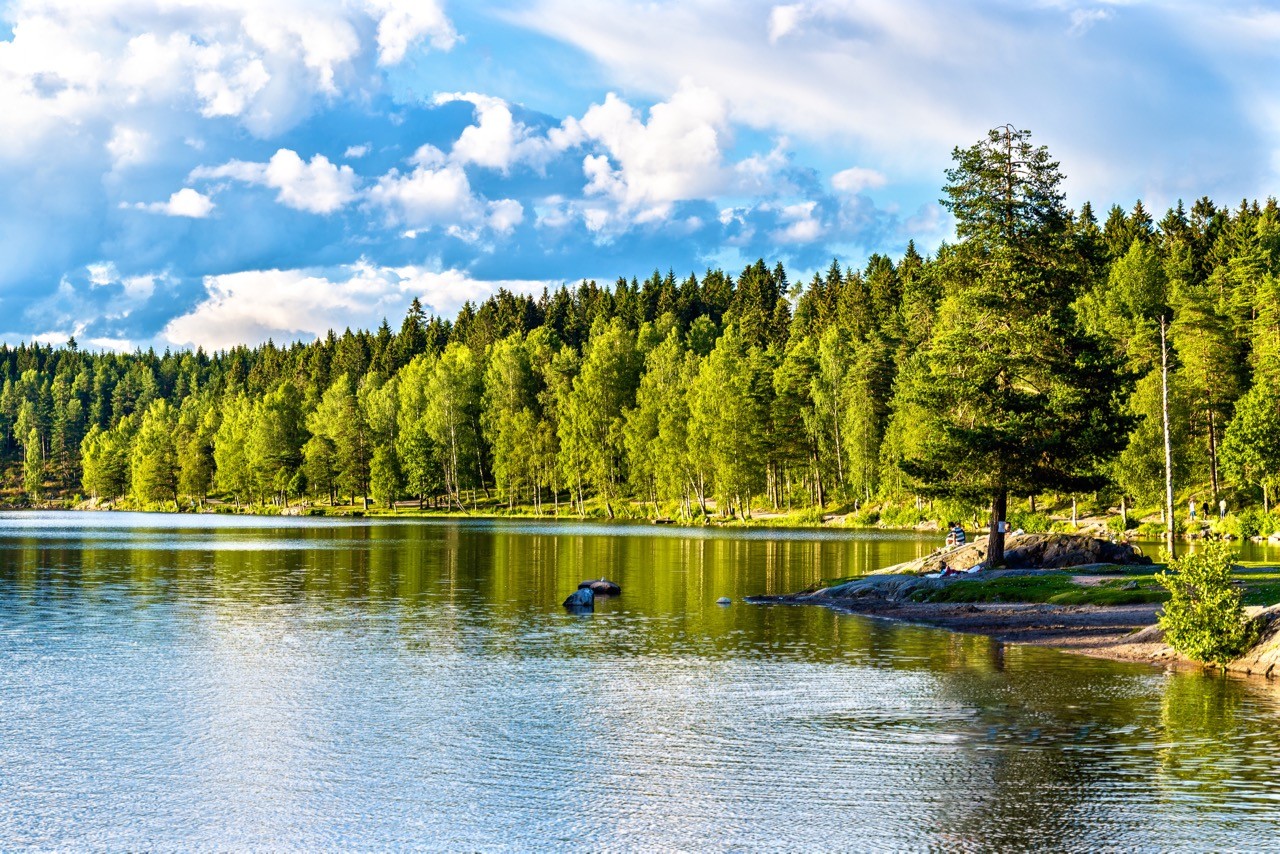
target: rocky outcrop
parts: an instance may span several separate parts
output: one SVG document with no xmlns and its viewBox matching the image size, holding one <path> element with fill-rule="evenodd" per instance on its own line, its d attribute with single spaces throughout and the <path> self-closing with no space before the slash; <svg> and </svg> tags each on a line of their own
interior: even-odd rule
<svg viewBox="0 0 1280 854">
<path fill-rule="evenodd" d="M 1075 534 L 1055 533 L 1033 533 L 1007 536 L 1005 542 L 1005 564 L 1006 568 L 1031 569 L 1067 568 L 1096 564 L 1149 565 L 1153 562 L 1134 545 Z M 971 544 L 947 551 L 940 550 L 932 555 L 882 570 L 885 574 L 927 574 L 941 571 L 945 567 L 962 571 L 984 563 L 987 558 L 987 537 L 981 537 Z"/>
<path fill-rule="evenodd" d="M 1227 670 L 1251 674 L 1260 674 L 1272 677 L 1280 677 L 1280 604 L 1266 608 L 1250 614 L 1258 623 L 1260 631 L 1258 642 L 1244 655 L 1227 665 Z"/>
</svg>

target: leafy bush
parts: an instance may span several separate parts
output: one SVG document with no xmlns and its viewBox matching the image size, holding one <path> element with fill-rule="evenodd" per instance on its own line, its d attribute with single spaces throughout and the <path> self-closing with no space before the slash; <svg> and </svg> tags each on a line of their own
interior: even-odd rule
<svg viewBox="0 0 1280 854">
<path fill-rule="evenodd" d="M 876 525 L 881 519 L 880 512 L 874 508 L 865 506 L 846 516 L 846 525 L 855 526 L 867 527 Z"/>
<path fill-rule="evenodd" d="M 900 507 L 891 505 L 883 508 L 880 514 L 880 524 L 887 527 L 914 527 L 924 520 L 924 513 L 913 506 L 906 506 Z"/>
<path fill-rule="evenodd" d="M 1028 533 L 1037 533 L 1050 531 L 1052 520 L 1045 514 L 1026 511 L 1016 511 L 1008 514 L 1007 520 L 1012 531 L 1020 529 Z"/>
<path fill-rule="evenodd" d="M 821 526 L 824 522 L 824 511 L 822 507 L 816 506 L 793 511 L 790 518 L 791 524 L 811 526 Z"/>
<path fill-rule="evenodd" d="M 1256 627 L 1244 617 L 1241 591 L 1232 584 L 1233 554 L 1226 543 L 1216 542 L 1169 563 L 1168 569 L 1158 574 L 1157 579 L 1171 594 L 1158 619 L 1169 643 L 1178 651 L 1199 662 L 1223 665 L 1242 654 L 1256 639 Z"/>
<path fill-rule="evenodd" d="M 1107 522 L 1107 526 L 1109 530 L 1115 533 L 1120 534 L 1137 527 L 1138 523 L 1133 516 L 1129 516 L 1126 523 L 1125 517 L 1118 515 L 1108 517 Z"/>
</svg>

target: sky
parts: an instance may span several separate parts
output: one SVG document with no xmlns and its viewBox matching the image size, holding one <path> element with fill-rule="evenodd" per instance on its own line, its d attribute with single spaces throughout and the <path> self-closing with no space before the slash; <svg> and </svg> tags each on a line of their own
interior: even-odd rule
<svg viewBox="0 0 1280 854">
<path fill-rule="evenodd" d="M 1140 199 L 1154 212 L 1207 195 L 1226 206 L 1275 194 L 1280 155 L 1280 6 L 1244 2 L 1019 0 L 816 0 L 783 4 L 750 0 L 495 0 L 14 0 L 0 10 L 0 341 L 62 343 L 72 336 L 87 349 L 206 348 L 312 339 L 328 330 L 398 325 L 413 297 L 445 318 L 501 288 L 533 293 L 582 280 L 740 269 L 758 258 L 784 262 L 795 281 L 838 261 L 860 267 L 872 251 L 899 256 L 910 239 L 929 252 L 951 236 L 952 224 L 938 202 L 952 150 L 1007 122 L 1026 129 L 1062 163 L 1070 205 L 1091 201 L 1099 212 Z"/>
</svg>

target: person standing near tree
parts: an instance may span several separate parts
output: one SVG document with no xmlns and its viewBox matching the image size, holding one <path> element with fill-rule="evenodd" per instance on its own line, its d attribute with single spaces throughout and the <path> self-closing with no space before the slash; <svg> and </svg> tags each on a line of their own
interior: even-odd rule
<svg viewBox="0 0 1280 854">
<path fill-rule="evenodd" d="M 1218 504 L 1219 514 L 1219 518 L 1221 519 L 1225 518 L 1226 512 L 1226 503 L 1225 498 L 1220 498 Z"/>
<path fill-rule="evenodd" d="M 1191 522 L 1195 522 L 1196 520 L 1197 503 L 1194 497 L 1189 500 L 1189 517 Z"/>
</svg>

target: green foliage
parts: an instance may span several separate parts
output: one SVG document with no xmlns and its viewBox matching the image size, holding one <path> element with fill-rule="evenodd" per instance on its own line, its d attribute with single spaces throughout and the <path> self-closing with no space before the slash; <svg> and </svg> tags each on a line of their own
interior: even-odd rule
<svg viewBox="0 0 1280 854">
<path fill-rule="evenodd" d="M 1069 303 L 1082 287 L 1080 259 L 1059 188 L 1062 175 L 1043 147 L 1033 147 L 1026 132 L 1002 127 L 971 148 L 955 151 L 944 203 L 955 213 L 960 244 L 942 268 L 946 289 L 929 345 L 905 365 L 895 416 L 913 423 L 918 439 L 907 448 L 901 466 L 930 493 L 996 502 L 1002 509 L 1007 496 L 1035 494 L 1052 489 L 1087 490 L 1103 483 L 1101 465 L 1123 447 L 1129 423 L 1121 411 L 1125 383 L 1117 358 L 1077 324 Z"/>
<path fill-rule="evenodd" d="M 892 528 L 913 528 L 926 520 L 926 513 L 912 505 L 889 505 L 881 508 L 879 521 L 882 526 Z"/>
<path fill-rule="evenodd" d="M 1171 646 L 1196 661 L 1223 665 L 1242 654 L 1256 639 L 1256 627 L 1244 617 L 1241 591 L 1232 584 L 1233 555 L 1227 543 L 1215 542 L 1170 562 L 1166 571 L 1159 573 L 1156 577 L 1171 595 L 1158 619 Z"/>
<path fill-rule="evenodd" d="M 1027 511 L 1013 511 L 1006 516 L 1012 531 L 1020 529 L 1028 533 L 1039 533 L 1051 530 L 1052 520 L 1044 514 Z"/>
<path fill-rule="evenodd" d="M 850 520 L 908 527 L 922 521 L 917 499 L 930 498 L 934 519 L 985 520 L 993 500 L 1042 493 L 1124 495 L 1156 507 L 1165 489 L 1157 321 L 1171 320 L 1171 421 L 1175 485 L 1186 494 L 1231 490 L 1240 519 L 1219 526 L 1232 536 L 1253 530 L 1247 499 L 1268 504 L 1280 473 L 1280 335 L 1280 206 L 1271 201 L 1225 210 L 1202 198 L 1189 214 L 1179 205 L 1156 224 L 1139 201 L 1129 213 L 1115 207 L 1100 229 L 1090 208 L 1066 209 L 1058 164 L 1023 131 L 999 127 L 974 146 L 956 149 L 944 190 L 959 238 L 926 258 L 910 243 L 900 259 L 871 254 L 860 267 L 835 260 L 808 282 L 790 281 L 784 267 L 755 260 L 735 275 L 715 269 L 677 281 L 673 273 L 556 288 L 538 297 L 501 290 L 450 318 L 433 317 L 415 300 L 399 328 L 334 332 L 312 342 L 188 352 L 91 353 L 78 348 L 0 344 L 0 469 L 8 472 L 7 490 L 56 499 L 75 491 L 139 506 L 200 502 L 212 491 L 247 513 L 306 494 L 312 501 L 382 494 L 394 455 L 403 492 L 434 508 L 505 504 L 509 512 L 680 515 L 689 520 L 764 507 L 796 518 L 856 501 L 885 510 L 857 512 Z M 151 407 L 167 402 L 172 455 Z M 1015 513 L 1009 520 L 1028 531 L 1043 526 Z M 1276 523 L 1258 513 L 1260 533 Z"/>
<path fill-rule="evenodd" d="M 1120 515 L 1107 517 L 1107 528 L 1112 532 L 1118 534 L 1122 534 L 1129 530 L 1135 529 L 1139 524 L 1136 518 L 1131 514 L 1126 518 Z"/>
<path fill-rule="evenodd" d="M 877 508 L 865 506 L 846 516 L 846 525 L 862 527 L 867 527 L 874 526 L 881 522 L 881 513 Z"/>
<path fill-rule="evenodd" d="M 1261 535 L 1265 536 L 1270 534 L 1276 529 L 1276 520 L 1274 516 L 1264 513 L 1258 508 L 1249 507 L 1238 513 L 1228 514 L 1225 518 L 1214 519 L 1211 528 L 1213 532 L 1222 536 L 1237 539 L 1247 539 Z"/>
</svg>

